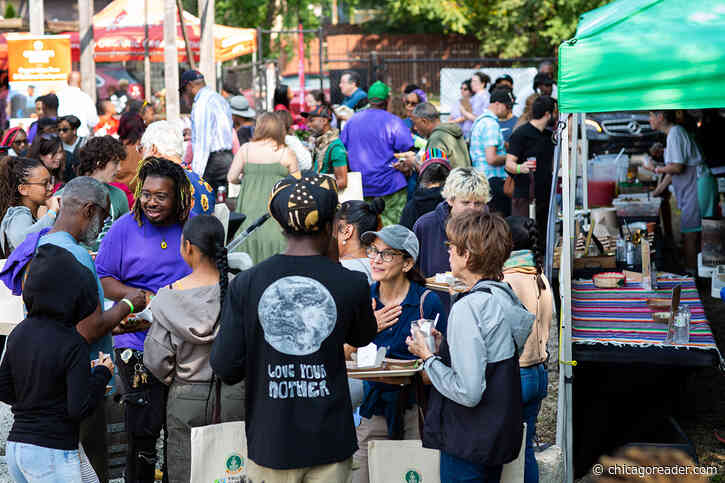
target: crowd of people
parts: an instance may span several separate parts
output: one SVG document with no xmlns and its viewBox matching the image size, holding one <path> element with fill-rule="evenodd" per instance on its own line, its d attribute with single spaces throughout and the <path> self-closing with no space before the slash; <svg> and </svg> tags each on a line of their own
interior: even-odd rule
<svg viewBox="0 0 725 483">
<path fill-rule="evenodd" d="M 461 101 L 447 123 L 419 86 L 409 85 L 398 97 L 380 80 L 364 91 L 355 72 L 345 73 L 339 83 L 347 110 L 332 107 L 321 91 L 308 93 L 308 109 L 295 119 L 289 108 L 289 89 L 279 87 L 273 112 L 256 113 L 244 96 L 221 97 L 196 70 L 183 73 L 179 90 L 192 107 L 188 134 L 181 123 L 155 118 L 118 93 L 105 104 L 109 115 L 93 136 L 92 115 L 65 114 L 62 98 L 78 102 L 78 92 L 41 99 L 43 115 L 27 134 L 21 129 L 9 130 L 2 140 L 8 154 L 0 160 L 0 247 L 6 260 L 0 279 L 26 304 L 27 316 L 8 337 L 0 371 L 0 400 L 12 406 L 15 420 L 7 445 L 8 467 L 16 482 L 37 481 L 37 474 L 52 471 L 56 481 L 108 481 L 105 406 L 122 401 L 128 446 L 124 477 L 129 482 L 153 482 L 159 465 L 170 482 L 190 482 L 191 428 L 209 424 L 215 411 L 222 421 L 246 421 L 248 480 L 269 482 L 344 481 L 369 482 L 367 443 L 374 440 L 422 439 L 424 446 L 441 450 L 440 481 L 500 481 L 503 465 L 525 452 L 525 483 L 539 481 L 534 445 L 538 413 L 548 388 L 547 349 L 555 298 L 541 268 L 553 159 L 552 127 L 557 115 L 549 63 L 544 63 L 520 118 L 514 114 L 513 78 L 504 76 L 494 81 L 479 71 L 461 85 Z M 387 348 L 388 358 L 423 361 L 424 376 L 402 386 L 390 380 L 361 382 L 347 377 L 347 361 L 370 342 Z M 265 215 L 272 216 L 236 249 L 249 253 L 255 266 L 231 277 L 226 242 Z M 240 186 L 235 209 L 247 216 L 239 231 L 228 235 L 213 210 L 235 184 Z M 350 172 L 361 173 L 363 199 L 339 203 L 339 193 L 350 187 Z M 149 311 L 153 320 L 148 330 L 125 330 L 126 318 Z M 426 278 L 450 273 L 450 292 L 427 289 Z M 416 325 L 419 319 L 436 320 L 431 348 Z M 305 123 L 313 138 L 303 143 L 291 131 L 297 123 Z M 166 440 L 163 466 L 155 449 L 163 428 Z M 401 99 L 404 107 L 396 115 L 390 107 Z M 108 127 L 122 110 L 116 129 Z"/>
</svg>

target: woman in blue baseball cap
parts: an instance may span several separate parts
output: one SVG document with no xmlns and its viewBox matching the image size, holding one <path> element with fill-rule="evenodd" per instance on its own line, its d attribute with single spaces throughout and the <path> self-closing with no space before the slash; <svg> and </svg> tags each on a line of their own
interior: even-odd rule
<svg viewBox="0 0 725 483">
<path fill-rule="evenodd" d="M 379 331 L 373 342 L 379 347 L 387 347 L 387 357 L 397 359 L 417 359 L 415 355 L 409 352 L 405 339 L 410 335 L 413 322 L 419 319 L 438 320 L 437 329 L 445 333 L 447 314 L 437 294 L 425 288 L 425 281 L 414 266 L 419 252 L 419 243 L 414 233 L 401 225 L 389 225 L 377 231 L 363 233 L 361 240 L 367 247 L 367 255 L 370 260 L 373 283 L 371 290 L 372 303 Z M 354 473 L 353 483 L 365 483 L 369 481 L 367 448 L 369 441 L 384 439 L 419 439 L 417 402 L 412 385 L 401 386 L 374 382 L 364 382 L 364 398 L 359 412 L 363 419 L 357 430 L 359 448 L 354 460 L 360 464 L 360 469 Z"/>
</svg>

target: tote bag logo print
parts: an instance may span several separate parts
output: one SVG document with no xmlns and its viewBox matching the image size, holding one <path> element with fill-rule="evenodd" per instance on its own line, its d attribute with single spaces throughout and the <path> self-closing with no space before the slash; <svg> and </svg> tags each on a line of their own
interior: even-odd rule
<svg viewBox="0 0 725 483">
<path fill-rule="evenodd" d="M 404 478 L 404 483 L 422 483 L 423 480 L 421 474 L 417 471 L 413 469 L 410 469 L 405 473 Z"/>
<path fill-rule="evenodd" d="M 244 470 L 244 458 L 238 453 L 232 453 L 228 455 L 225 461 L 226 475 L 234 475 L 241 474 Z"/>
</svg>

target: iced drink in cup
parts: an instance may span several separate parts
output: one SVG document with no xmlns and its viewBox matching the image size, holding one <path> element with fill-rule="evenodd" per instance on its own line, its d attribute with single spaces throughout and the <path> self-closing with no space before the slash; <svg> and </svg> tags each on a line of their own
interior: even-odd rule
<svg viewBox="0 0 725 483">
<path fill-rule="evenodd" d="M 434 326 L 434 321 L 429 319 L 420 319 L 413 322 L 412 330 L 419 330 L 424 336 L 427 346 L 431 353 L 436 353 L 436 347 L 435 338 L 432 333 L 432 330 Z"/>
<path fill-rule="evenodd" d="M 536 161 L 537 161 L 536 157 L 529 157 L 525 160 L 528 162 L 532 162 L 533 164 L 531 171 L 535 171 L 536 169 Z"/>
</svg>

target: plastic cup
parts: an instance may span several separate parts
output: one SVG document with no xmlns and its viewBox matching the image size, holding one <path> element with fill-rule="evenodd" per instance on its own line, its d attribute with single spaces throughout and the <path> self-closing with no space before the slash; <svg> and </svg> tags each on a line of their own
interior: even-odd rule
<svg viewBox="0 0 725 483">
<path fill-rule="evenodd" d="M 535 171 L 536 169 L 536 161 L 537 161 L 536 157 L 530 157 L 525 161 L 529 162 L 533 162 L 533 166 L 531 169 L 531 171 Z"/>
<path fill-rule="evenodd" d="M 432 353 L 436 353 L 436 347 L 435 338 L 432 334 L 432 329 L 435 321 L 428 319 L 420 319 L 415 321 L 413 327 L 422 332 L 425 338 L 427 347 Z"/>
</svg>

